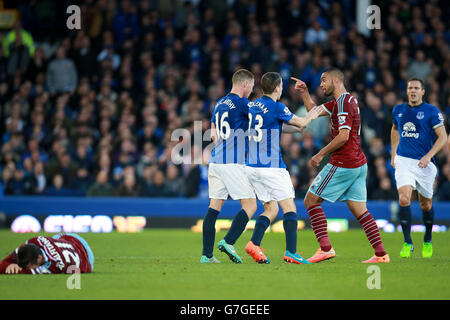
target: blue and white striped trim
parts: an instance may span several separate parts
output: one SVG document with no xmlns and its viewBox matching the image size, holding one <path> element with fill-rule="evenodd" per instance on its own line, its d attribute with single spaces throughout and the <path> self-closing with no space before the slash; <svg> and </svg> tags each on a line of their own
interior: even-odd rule
<svg viewBox="0 0 450 320">
<path fill-rule="evenodd" d="M 342 94 L 341 94 L 336 101 L 337 101 L 338 109 L 338 115 L 343 114 L 344 114 L 344 110 L 343 105 L 344 107 L 344 101 L 347 94 L 349 94 L 350 93 L 346 92 Z"/>
<path fill-rule="evenodd" d="M 320 107 L 322 107 L 323 111 L 324 109 L 329 115 L 333 114 L 323 105 L 325 104 L 321 104 Z"/>
</svg>

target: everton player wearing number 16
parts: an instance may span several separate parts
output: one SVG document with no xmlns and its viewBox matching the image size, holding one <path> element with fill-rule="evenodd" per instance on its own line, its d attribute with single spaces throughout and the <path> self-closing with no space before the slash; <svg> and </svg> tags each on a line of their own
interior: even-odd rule
<svg viewBox="0 0 450 320">
<path fill-rule="evenodd" d="M 71 273 L 77 269 L 82 273 L 88 273 L 93 271 L 94 265 L 94 256 L 92 251 L 87 242 L 81 237 L 76 234 L 70 233 L 63 233 L 50 237 L 40 236 L 29 239 L 22 245 L 17 248 L 8 256 L 0 262 L 0 274 L 43 274 L 66 273 Z"/>
<path fill-rule="evenodd" d="M 391 261 L 385 251 L 376 222 L 366 207 L 367 196 L 366 185 L 367 167 L 366 158 L 360 146 L 360 114 L 356 98 L 349 94 L 344 87 L 344 74 L 336 68 L 330 68 L 321 75 L 320 86 L 326 96 L 333 96 L 333 100 L 322 105 L 322 116 L 330 115 L 332 126 L 332 141 L 318 152 L 309 162 L 314 167 L 318 167 L 324 156 L 331 153 L 331 160 L 321 171 L 313 181 L 305 197 L 304 202 L 308 212 L 313 230 L 320 245 L 319 249 L 308 261 L 314 263 L 333 258 L 337 255 L 331 245 L 327 230 L 327 219 L 320 204 L 325 200 L 332 202 L 339 201 L 346 201 L 348 208 L 361 224 L 371 245 L 375 251 L 374 255 L 363 263 L 387 263 Z M 293 78 L 296 82 L 295 88 L 299 91 L 308 110 L 315 106 L 308 92 L 306 85 L 303 81 Z"/>
<path fill-rule="evenodd" d="M 244 230 L 249 220 L 256 211 L 256 197 L 244 171 L 246 150 L 246 134 L 248 127 L 248 98 L 254 87 L 254 75 L 246 69 L 239 69 L 233 74 L 231 92 L 217 102 L 212 112 L 211 127 L 212 131 L 211 135 L 215 145 L 211 155 L 208 172 L 209 196 L 210 200 L 209 207 L 203 222 L 203 248 L 200 263 L 219 263 L 220 261 L 214 257 L 213 250 L 215 239 L 215 223 L 225 201 L 229 196 L 234 200 L 239 200 L 242 208 L 237 213 L 225 238 L 218 242 L 218 249 L 229 257 L 233 263 L 242 263 L 242 259 L 238 255 L 234 246 L 239 236 Z"/>
</svg>

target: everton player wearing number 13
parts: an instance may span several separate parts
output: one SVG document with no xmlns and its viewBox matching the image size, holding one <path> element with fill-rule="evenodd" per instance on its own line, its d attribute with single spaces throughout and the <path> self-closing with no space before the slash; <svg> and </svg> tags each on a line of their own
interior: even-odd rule
<svg viewBox="0 0 450 320">
<path fill-rule="evenodd" d="M 0 262 L 0 274 L 40 274 L 71 273 L 74 271 L 78 271 L 82 273 L 89 273 L 93 271 L 94 265 L 94 256 L 92 250 L 84 239 L 76 234 L 70 233 L 63 233 L 50 237 L 40 236 L 32 238 L 26 241 Z"/>
<path fill-rule="evenodd" d="M 349 94 L 344 87 L 344 74 L 336 68 L 330 68 L 321 75 L 320 86 L 326 96 L 333 96 L 333 100 L 321 105 L 322 109 L 321 116 L 330 115 L 332 126 L 332 141 L 318 152 L 310 161 L 310 165 L 318 167 L 324 156 L 331 153 L 330 161 L 320 172 L 312 183 L 305 197 L 304 202 L 308 212 L 313 230 L 320 245 L 319 249 L 308 261 L 314 263 L 333 258 L 337 255 L 331 245 L 327 230 L 327 220 L 321 205 L 324 200 L 332 202 L 339 201 L 346 201 L 348 207 L 352 213 L 361 224 L 371 245 L 375 251 L 374 255 L 362 263 L 387 263 L 391 261 L 385 251 L 376 222 L 366 207 L 367 195 L 366 185 L 367 167 L 366 158 L 360 146 L 360 141 L 359 137 L 361 125 L 359 108 L 356 98 Z M 308 111 L 315 106 L 303 81 L 293 78 L 296 82 L 295 89 L 300 92 Z"/>
<path fill-rule="evenodd" d="M 408 102 L 395 106 L 392 111 L 393 123 L 391 134 L 391 142 L 392 148 L 391 163 L 395 170 L 395 176 L 399 197 L 399 216 L 404 236 L 404 243 L 400 253 L 401 257 L 408 258 L 414 249 L 410 233 L 411 229 L 411 214 L 410 203 L 412 191 L 417 189 L 419 201 L 422 210 L 425 227 L 424 245 L 422 251 L 422 256 L 428 258 L 432 256 L 432 247 L 431 238 L 434 215 L 432 204 L 433 187 L 437 171 L 433 156 L 446 145 L 446 133 L 444 125 L 444 119 L 438 108 L 422 101 L 425 90 L 423 80 L 416 78 L 412 78 L 407 83 L 407 92 Z"/>
</svg>

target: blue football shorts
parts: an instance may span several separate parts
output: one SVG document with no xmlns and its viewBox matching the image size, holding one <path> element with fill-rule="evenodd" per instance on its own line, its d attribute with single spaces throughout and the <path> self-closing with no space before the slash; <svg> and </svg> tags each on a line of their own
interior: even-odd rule
<svg viewBox="0 0 450 320">
<path fill-rule="evenodd" d="M 328 163 L 318 174 L 312 183 L 308 191 L 317 196 L 325 200 L 332 202 L 348 200 L 358 202 L 367 202 L 367 196 L 366 182 L 367 172 L 367 164 L 357 168 L 346 168 L 338 167 Z"/>
</svg>

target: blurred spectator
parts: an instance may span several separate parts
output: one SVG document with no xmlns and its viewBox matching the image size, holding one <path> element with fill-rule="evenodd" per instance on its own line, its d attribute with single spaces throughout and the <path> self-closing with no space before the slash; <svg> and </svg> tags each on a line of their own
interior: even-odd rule
<svg viewBox="0 0 450 320">
<path fill-rule="evenodd" d="M 90 186 L 87 192 L 87 196 L 92 197 L 104 197 L 113 196 L 115 192 L 114 188 L 108 181 L 108 175 L 107 171 L 102 170 L 100 171 L 99 171 L 96 178 L 96 182 Z"/>
<path fill-rule="evenodd" d="M 35 50 L 33 38 L 31 34 L 27 30 L 23 29 L 19 18 L 14 24 L 13 29 L 5 35 L 2 41 L 3 51 L 5 57 L 9 57 L 10 53 L 11 53 L 10 49 L 12 44 L 17 43 L 17 39 L 20 38 L 19 43 L 26 47 L 28 51 L 28 56 L 31 57 L 34 55 L 34 50 Z"/>
<path fill-rule="evenodd" d="M 69 189 L 64 187 L 65 182 L 63 176 L 60 174 L 55 174 L 52 179 L 52 185 L 48 188 L 45 190 L 44 194 L 48 196 L 73 196 L 77 194 L 77 192 L 75 192 Z"/>
<path fill-rule="evenodd" d="M 47 73 L 47 83 L 50 93 L 67 92 L 74 92 L 77 86 L 78 78 L 77 71 L 74 62 L 70 58 L 66 58 L 66 49 L 61 45 L 56 52 L 55 59 L 51 60 L 48 66 Z"/>
<path fill-rule="evenodd" d="M 153 175 L 152 182 L 151 184 L 147 185 L 147 187 L 144 191 L 142 195 L 149 197 L 164 197 L 173 196 L 167 187 L 167 186 L 165 182 L 165 177 L 163 172 L 159 170 L 156 170 Z"/>
<path fill-rule="evenodd" d="M 179 174 L 179 170 L 178 167 L 173 164 L 169 164 L 167 167 L 166 172 L 166 180 L 165 182 L 167 190 L 168 190 L 169 196 L 173 196 L 178 197 L 183 196 L 185 192 L 184 186 L 184 182 L 182 178 Z"/>
<path fill-rule="evenodd" d="M 322 27 L 321 23 L 318 21 L 314 21 L 311 27 L 307 29 L 305 36 L 305 40 L 306 44 L 311 46 L 311 45 L 324 43 L 327 39 L 328 37 L 327 33 Z"/>
<path fill-rule="evenodd" d="M 391 180 L 386 176 L 381 179 L 379 186 L 379 188 L 374 191 L 371 196 L 372 199 L 377 200 L 384 201 L 393 200 L 397 200 L 397 194 L 398 194 L 394 188 L 392 188 Z"/>
<path fill-rule="evenodd" d="M 415 60 L 413 60 L 409 68 L 408 69 L 408 77 L 417 77 L 421 79 L 427 79 L 428 76 L 432 71 L 431 65 L 426 61 L 426 58 L 424 53 L 422 50 L 418 50 L 415 55 Z"/>
<path fill-rule="evenodd" d="M 42 162 L 37 162 L 34 166 L 33 171 L 29 173 L 29 175 L 27 178 L 28 182 L 27 189 L 27 193 L 32 194 L 38 195 L 43 193 L 46 188 L 47 184 L 47 179 L 44 172 L 44 166 Z M 31 164 L 31 159 L 30 162 Z"/>
<path fill-rule="evenodd" d="M 134 197 L 138 197 L 140 194 L 140 185 L 137 183 L 135 175 L 134 168 L 132 167 L 128 167 L 124 169 L 123 180 L 123 181 L 116 190 L 116 196 Z"/>
</svg>

